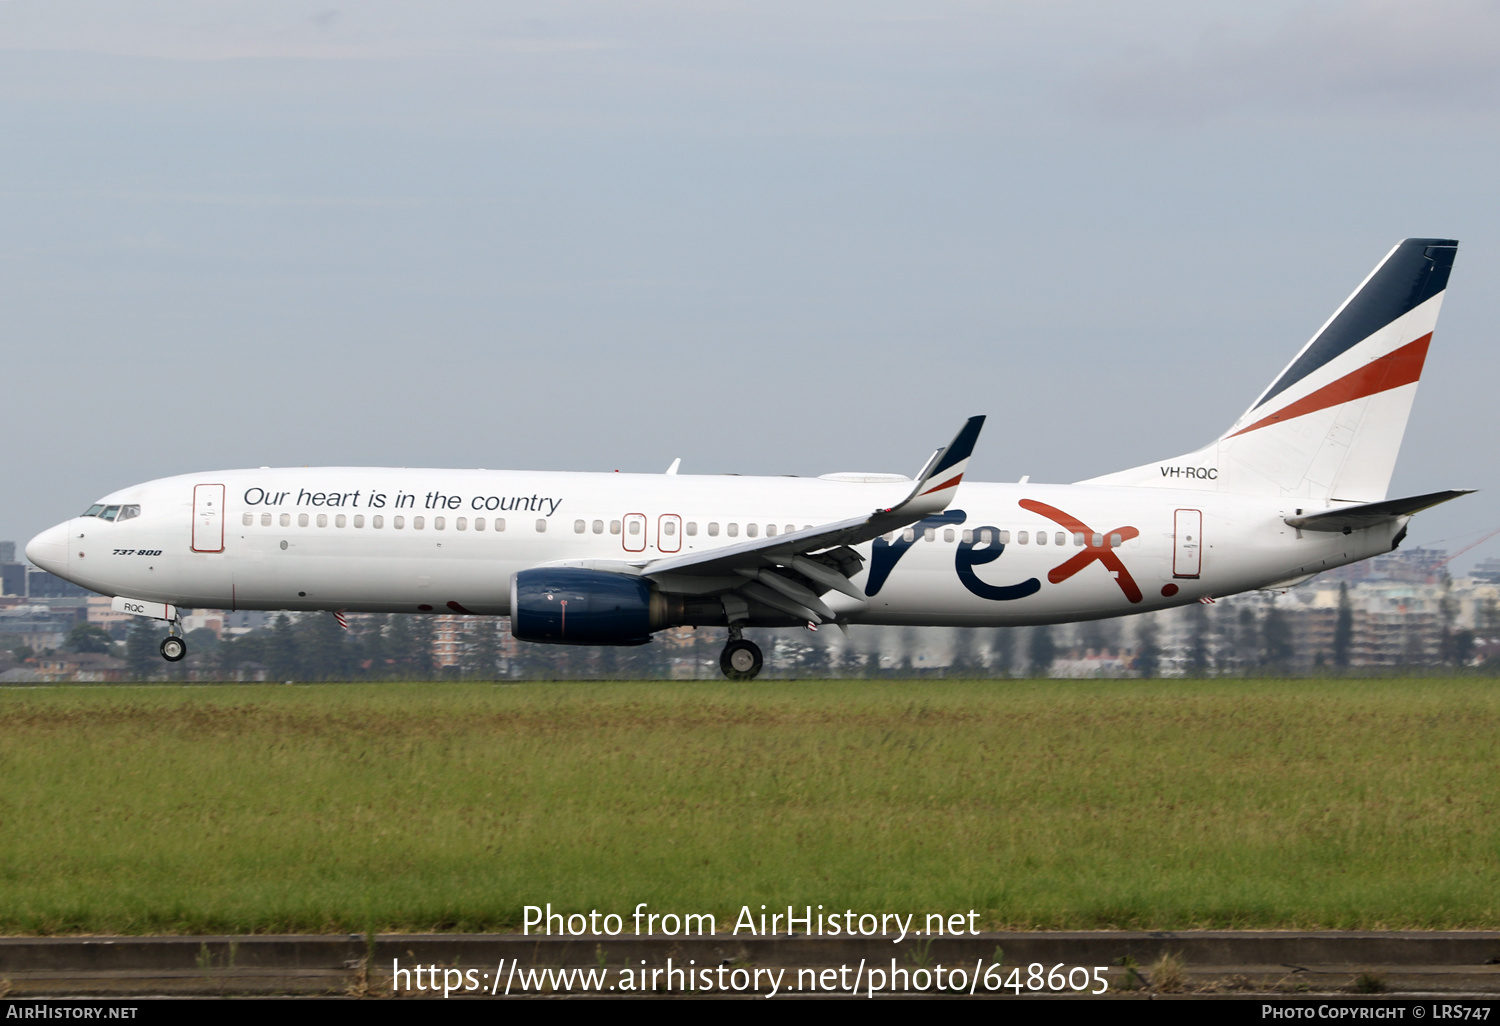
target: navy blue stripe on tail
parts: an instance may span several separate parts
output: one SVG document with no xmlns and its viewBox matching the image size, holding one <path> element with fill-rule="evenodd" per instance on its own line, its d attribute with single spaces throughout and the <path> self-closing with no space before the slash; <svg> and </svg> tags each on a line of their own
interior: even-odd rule
<svg viewBox="0 0 1500 1026">
<path fill-rule="evenodd" d="M 1259 407 L 1396 319 L 1443 291 L 1446 287 L 1456 252 L 1457 240 L 1405 239 L 1382 264 L 1361 289 L 1256 403 Z"/>
</svg>

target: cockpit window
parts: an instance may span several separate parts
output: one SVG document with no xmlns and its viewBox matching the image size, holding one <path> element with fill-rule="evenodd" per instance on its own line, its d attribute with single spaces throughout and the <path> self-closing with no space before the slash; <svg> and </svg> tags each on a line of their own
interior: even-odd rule
<svg viewBox="0 0 1500 1026">
<path fill-rule="evenodd" d="M 112 505 L 94 504 L 81 516 L 88 517 L 98 517 L 107 521 L 123 521 L 140 516 L 140 506 L 136 504 L 124 505 Z"/>
</svg>

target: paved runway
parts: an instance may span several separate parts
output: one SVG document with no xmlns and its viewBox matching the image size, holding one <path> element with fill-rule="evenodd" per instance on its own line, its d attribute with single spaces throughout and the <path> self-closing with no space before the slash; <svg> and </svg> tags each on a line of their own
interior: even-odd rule
<svg viewBox="0 0 1500 1026">
<path fill-rule="evenodd" d="M 1101 932 L 994 933 L 893 943 L 891 938 L 586 936 L 564 938 L 511 935 L 426 935 L 225 937 L 0 938 L 0 997 L 290 996 L 344 995 L 454 998 L 575 994 L 836 996 L 854 993 L 1073 998 L 1099 991 L 1117 998 L 1179 996 L 1500 997 L 1500 932 L 1339 932 L 1221 931 L 1149 933 Z"/>
</svg>

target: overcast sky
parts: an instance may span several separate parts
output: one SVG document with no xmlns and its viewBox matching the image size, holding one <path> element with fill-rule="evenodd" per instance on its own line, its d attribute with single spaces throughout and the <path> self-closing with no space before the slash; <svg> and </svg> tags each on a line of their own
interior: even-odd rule
<svg viewBox="0 0 1500 1026">
<path fill-rule="evenodd" d="M 1462 242 L 1391 494 L 1464 486 L 1487 491 L 1415 518 L 1409 543 L 1458 548 L 1500 523 L 1496 327 L 1500 318 L 1500 2 L 976 2 L 410 3 L 0 0 L 0 298 L 6 435 L 0 537 L 21 542 L 116 487 L 163 475 L 236 466 L 354 464 L 659 471 L 680 455 L 684 473 L 911 472 L 972 413 L 991 416 L 971 472 L 979 479 L 1074 480 L 1189 451 L 1226 428 L 1392 245 L 1405 236 L 1454 236 Z M 1500 554 L 1498 537 L 1454 565 Z"/>
</svg>

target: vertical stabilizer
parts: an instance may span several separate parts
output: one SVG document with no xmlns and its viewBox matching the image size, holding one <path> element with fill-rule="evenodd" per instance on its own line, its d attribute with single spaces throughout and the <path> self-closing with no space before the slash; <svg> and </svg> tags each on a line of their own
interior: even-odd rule
<svg viewBox="0 0 1500 1026">
<path fill-rule="evenodd" d="M 1094 479 L 1087 483 L 1188 488 L 1322 500 L 1374 502 L 1385 497 L 1456 251 L 1456 240 L 1409 238 L 1395 247 L 1223 436 L 1197 452 Z"/>
</svg>

